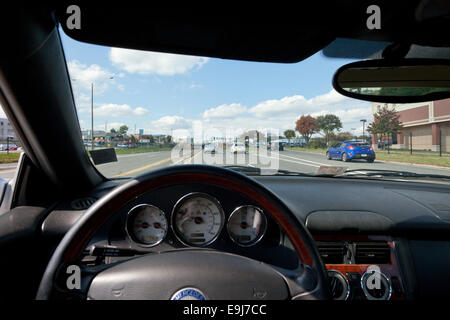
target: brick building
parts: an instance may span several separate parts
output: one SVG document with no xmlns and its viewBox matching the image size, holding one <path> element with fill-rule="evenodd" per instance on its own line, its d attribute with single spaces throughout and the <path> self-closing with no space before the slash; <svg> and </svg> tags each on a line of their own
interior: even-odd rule
<svg viewBox="0 0 450 320">
<path fill-rule="evenodd" d="M 418 150 L 426 150 L 439 151 L 440 145 L 443 152 L 450 152 L 450 99 L 422 103 L 402 104 L 387 104 L 387 106 L 394 109 L 398 112 L 403 129 L 397 135 L 392 138 L 392 148 L 409 149 L 412 142 L 412 148 Z M 378 109 L 386 104 L 380 103 L 372 103 L 372 114 L 376 113 Z M 378 139 L 374 134 L 372 137 L 372 143 L 376 148 Z"/>
</svg>

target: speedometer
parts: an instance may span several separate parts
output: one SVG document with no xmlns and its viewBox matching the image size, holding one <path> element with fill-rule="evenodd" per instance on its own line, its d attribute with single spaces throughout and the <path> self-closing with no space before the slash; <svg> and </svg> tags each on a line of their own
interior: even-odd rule
<svg viewBox="0 0 450 320">
<path fill-rule="evenodd" d="M 142 246 L 150 247 L 158 244 L 165 238 L 167 231 L 168 223 L 164 212 L 155 206 L 147 204 L 141 204 L 131 209 L 128 215 L 126 225 L 126 230 L 131 240 Z"/>
<path fill-rule="evenodd" d="M 186 244 L 194 246 L 204 246 L 213 242 L 219 235 L 224 224 L 224 212 L 219 202 L 212 196 L 202 193 L 191 193 L 181 198 L 176 204 L 172 213 L 172 225 L 174 232 L 180 241 Z"/>
<path fill-rule="evenodd" d="M 263 237 L 267 227 L 267 220 L 262 210 L 254 206 L 247 205 L 235 209 L 230 216 L 227 225 L 227 229 L 230 236 L 233 241 L 242 246 L 250 246 L 255 244 L 260 241 L 262 237 Z"/>
</svg>

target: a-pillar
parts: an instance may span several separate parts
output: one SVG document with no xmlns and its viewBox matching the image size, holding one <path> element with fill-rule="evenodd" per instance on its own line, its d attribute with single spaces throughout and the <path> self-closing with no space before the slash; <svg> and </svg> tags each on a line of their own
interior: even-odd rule
<svg viewBox="0 0 450 320">
<path fill-rule="evenodd" d="M 432 131 L 432 143 L 431 150 L 434 151 L 439 151 L 440 149 L 440 127 L 438 123 L 433 123 L 431 127 Z"/>
</svg>

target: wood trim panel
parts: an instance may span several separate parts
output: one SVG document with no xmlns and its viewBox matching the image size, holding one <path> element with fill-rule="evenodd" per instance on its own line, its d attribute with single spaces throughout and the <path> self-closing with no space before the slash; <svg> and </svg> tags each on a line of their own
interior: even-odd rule
<svg viewBox="0 0 450 320">
<path fill-rule="evenodd" d="M 75 261 L 80 255 L 91 239 L 100 227 L 121 207 L 133 199 L 143 194 L 161 188 L 181 184 L 190 184 L 195 183 L 213 185 L 229 189 L 243 194 L 256 202 L 263 210 L 271 215 L 284 231 L 291 241 L 302 262 L 313 267 L 313 259 L 305 243 L 305 241 L 293 225 L 298 222 L 292 221 L 274 204 L 250 186 L 240 183 L 226 177 L 200 173 L 178 173 L 157 178 L 142 182 L 138 182 L 135 186 L 125 190 L 97 209 L 97 213 L 88 220 L 77 232 L 76 236 L 65 251 L 63 257 L 64 261 Z"/>
</svg>

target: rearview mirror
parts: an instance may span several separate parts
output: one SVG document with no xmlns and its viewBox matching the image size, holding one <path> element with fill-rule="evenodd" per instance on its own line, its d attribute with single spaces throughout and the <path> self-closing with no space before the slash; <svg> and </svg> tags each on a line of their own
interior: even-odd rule
<svg viewBox="0 0 450 320">
<path fill-rule="evenodd" d="M 392 61 L 384 60 L 373 60 L 361 61 L 345 65 L 337 70 L 333 78 L 333 87 L 342 95 L 362 100 L 374 102 L 397 103 L 407 103 L 429 101 L 450 98 L 450 60 L 422 59 L 405 59 L 401 60 Z"/>
</svg>

